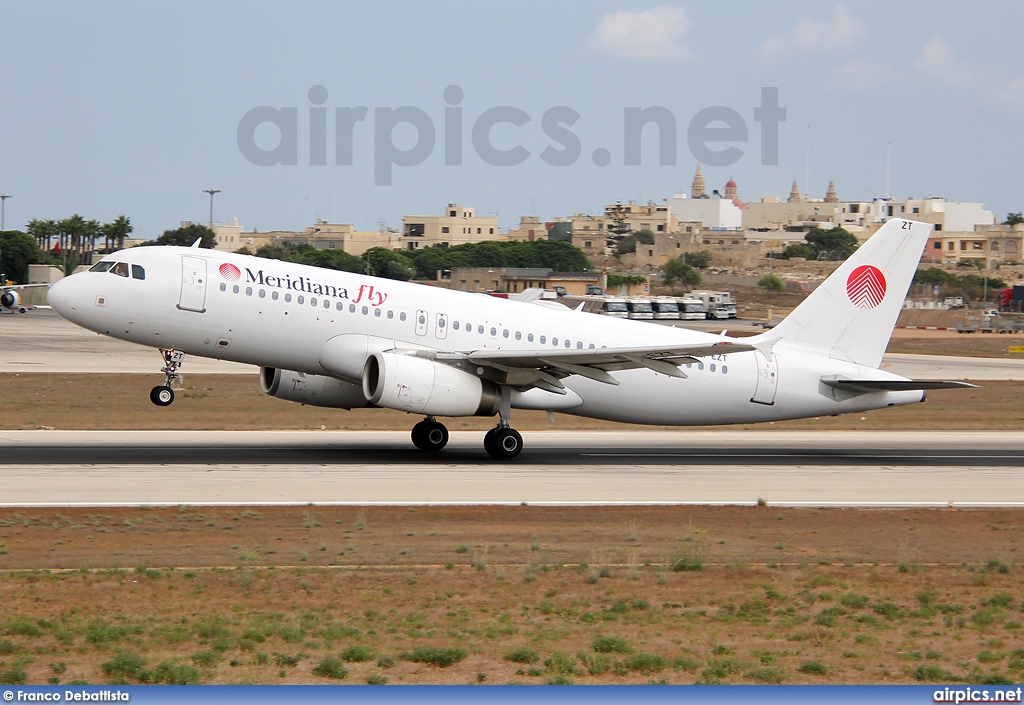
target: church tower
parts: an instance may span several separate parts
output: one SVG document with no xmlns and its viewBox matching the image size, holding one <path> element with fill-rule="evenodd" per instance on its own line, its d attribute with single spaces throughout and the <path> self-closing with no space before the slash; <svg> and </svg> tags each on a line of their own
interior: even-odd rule
<svg viewBox="0 0 1024 705">
<path fill-rule="evenodd" d="M 692 183 L 691 198 L 706 198 L 705 191 L 706 187 L 704 179 L 701 172 L 700 163 L 698 162 L 695 176 Z"/>
<path fill-rule="evenodd" d="M 804 201 L 800 194 L 796 180 L 794 180 L 789 197 L 786 202 L 793 203 L 798 203 Z"/>
<path fill-rule="evenodd" d="M 838 200 L 833 181 L 830 181 L 824 201 L 824 202 L 829 203 L 837 203 Z"/>
<path fill-rule="evenodd" d="M 737 199 L 737 184 L 731 177 L 725 186 L 725 191 L 724 198 L 727 200 L 733 201 Z"/>
</svg>

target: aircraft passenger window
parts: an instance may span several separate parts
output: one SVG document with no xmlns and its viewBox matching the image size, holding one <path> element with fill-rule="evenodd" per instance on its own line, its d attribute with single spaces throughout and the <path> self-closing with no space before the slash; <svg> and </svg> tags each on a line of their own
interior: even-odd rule
<svg viewBox="0 0 1024 705">
<path fill-rule="evenodd" d="M 363 315 L 367 315 L 368 313 L 368 308 L 367 306 L 363 306 L 361 309 L 362 316 Z"/>
<path fill-rule="evenodd" d="M 578 341 L 576 345 L 576 348 L 579 349 L 583 349 L 583 343 Z"/>
<path fill-rule="evenodd" d="M 556 338 L 552 338 L 552 342 L 551 340 L 553 346 L 557 346 L 558 344 L 558 339 Z"/>
<path fill-rule="evenodd" d="M 453 324 L 453 329 L 455 330 L 459 330 L 460 326 L 459 322 L 458 321 L 454 321 Z"/>
<path fill-rule="evenodd" d="M 425 314 L 421 313 L 418 316 L 418 323 L 423 326 L 426 322 Z"/>
<path fill-rule="evenodd" d="M 709 366 L 710 373 L 711 372 L 715 372 L 716 370 L 716 365 L 713 363 L 712 362 Z"/>
<path fill-rule="evenodd" d="M 528 342 L 533 342 L 534 338 L 534 336 L 532 333 L 528 333 L 527 338 Z"/>
<path fill-rule="evenodd" d="M 264 289 L 260 289 L 258 292 L 259 297 L 261 298 L 265 298 L 266 296 L 266 292 Z"/>
<path fill-rule="evenodd" d="M 470 333 L 472 333 L 473 327 L 471 323 L 467 322 L 466 324 L 465 322 L 465 330 Z"/>
<path fill-rule="evenodd" d="M 483 334 L 484 332 L 484 326 L 479 324 L 477 330 L 478 334 Z"/>
<path fill-rule="evenodd" d="M 145 271 L 143 267 L 139 265 L 133 264 L 132 266 L 131 264 L 132 278 L 141 280 L 145 280 Z"/>
<path fill-rule="evenodd" d="M 111 261 L 101 261 L 94 265 L 88 270 L 91 272 L 105 272 L 109 270 L 115 263 Z"/>
<path fill-rule="evenodd" d="M 437 323 L 438 327 L 440 328 L 444 328 L 446 324 L 446 319 L 443 317 L 439 317 Z"/>
<path fill-rule="evenodd" d="M 522 336 L 520 331 L 516 331 L 515 335 L 515 339 L 517 340 L 521 340 Z"/>
<path fill-rule="evenodd" d="M 317 305 L 317 299 L 311 297 L 310 299 L 310 303 L 312 307 L 316 307 Z"/>
<path fill-rule="evenodd" d="M 504 331 L 503 329 L 502 335 L 504 338 L 508 338 L 509 336 L 509 332 L 506 328 Z"/>
<path fill-rule="evenodd" d="M 330 307 L 330 301 L 326 299 L 323 302 L 323 306 L 325 309 L 329 309 Z"/>
<path fill-rule="evenodd" d="M 350 313 L 354 313 L 356 311 L 356 307 L 354 304 L 350 304 L 349 307 L 349 311 Z"/>
<path fill-rule="evenodd" d="M 290 293 L 285 293 L 284 297 L 284 301 L 286 302 L 290 302 L 292 297 Z"/>
<path fill-rule="evenodd" d="M 339 301 L 339 302 L 336 303 L 336 310 L 339 311 L 343 311 L 344 307 L 343 303 Z"/>
<path fill-rule="evenodd" d="M 587 347 L 590 349 L 595 349 L 595 345 L 592 343 Z"/>
<path fill-rule="evenodd" d="M 276 301 L 279 297 L 279 295 L 277 291 L 273 291 L 271 294 L 271 298 Z"/>
<path fill-rule="evenodd" d="M 567 339 L 564 342 L 564 347 L 566 348 L 570 348 L 571 346 L 571 341 Z"/>
<path fill-rule="evenodd" d="M 491 327 L 490 330 L 490 335 L 492 336 L 496 336 L 497 332 L 495 327 Z"/>
<path fill-rule="evenodd" d="M 392 319 L 394 318 L 394 314 L 393 310 L 389 310 L 387 313 L 387 317 L 388 319 Z"/>
<path fill-rule="evenodd" d="M 698 362 L 697 364 L 697 368 L 698 370 L 702 370 L 704 369 L 704 365 L 703 362 Z"/>
<path fill-rule="evenodd" d="M 541 335 L 539 339 L 539 342 L 542 344 L 546 343 L 546 336 L 542 335 Z"/>
<path fill-rule="evenodd" d="M 728 368 L 726 365 L 722 365 L 721 370 L 723 374 L 727 374 L 728 372 Z"/>
<path fill-rule="evenodd" d="M 252 288 L 250 287 L 246 287 L 246 291 L 245 292 L 247 296 L 251 296 L 253 292 Z"/>
<path fill-rule="evenodd" d="M 406 319 L 406 313 L 404 312 L 400 312 L 399 318 L 400 316 L 400 321 L 405 321 Z"/>
<path fill-rule="evenodd" d="M 129 277 L 129 271 L 128 264 L 124 262 L 117 262 L 109 271 L 113 274 L 124 277 Z"/>
<path fill-rule="evenodd" d="M 240 290 L 240 287 L 237 285 L 233 285 L 232 289 L 233 293 L 238 294 Z"/>
<path fill-rule="evenodd" d="M 226 284 L 222 282 L 219 287 L 220 291 L 225 292 L 227 288 L 227 286 Z"/>
<path fill-rule="evenodd" d="M 374 312 L 375 317 L 380 317 L 381 315 L 381 311 L 378 307 L 378 309 L 375 309 Z"/>
<path fill-rule="evenodd" d="M 305 304 L 304 303 L 304 296 L 302 295 L 298 295 L 296 300 L 299 305 Z"/>
</svg>

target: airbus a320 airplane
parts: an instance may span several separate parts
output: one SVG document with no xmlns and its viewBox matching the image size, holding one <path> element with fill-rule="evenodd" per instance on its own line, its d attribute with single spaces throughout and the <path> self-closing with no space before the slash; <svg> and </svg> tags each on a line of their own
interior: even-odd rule
<svg viewBox="0 0 1024 705">
<path fill-rule="evenodd" d="M 880 362 L 932 226 L 893 218 L 882 227 L 779 325 L 757 337 L 737 338 L 583 313 L 557 304 L 537 305 L 194 247 L 140 247 L 111 254 L 87 271 L 63 279 L 50 288 L 49 303 L 65 318 L 92 331 L 162 350 L 165 380 L 151 392 L 154 404 L 170 405 L 185 353 L 260 366 L 260 383 L 264 393 L 289 401 L 332 408 L 384 407 L 426 416 L 412 428 L 412 443 L 426 451 L 440 451 L 448 442 L 448 431 L 435 417 L 499 416 L 499 423 L 484 436 L 484 448 L 494 458 L 514 458 L 523 448 L 522 436 L 508 425 L 512 409 L 538 409 L 639 424 L 688 425 L 751 423 L 857 412 L 924 401 L 926 389 L 971 386 L 957 382 L 917 382 L 878 369 Z"/>
</svg>

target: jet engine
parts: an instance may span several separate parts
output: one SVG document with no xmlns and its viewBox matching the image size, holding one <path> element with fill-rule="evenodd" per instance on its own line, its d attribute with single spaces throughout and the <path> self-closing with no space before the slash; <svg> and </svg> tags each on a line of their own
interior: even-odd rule
<svg viewBox="0 0 1024 705">
<path fill-rule="evenodd" d="M 501 392 L 494 383 L 452 366 L 415 356 L 383 352 L 372 352 L 365 362 L 362 383 L 365 399 L 377 406 L 433 416 L 491 416 L 498 412 Z"/>
<path fill-rule="evenodd" d="M 299 372 L 267 367 L 260 367 L 260 385 L 263 392 L 273 397 L 314 406 L 348 409 L 366 407 L 367 402 L 359 385 L 341 381 L 328 376 L 312 375 Z"/>
<path fill-rule="evenodd" d="M 9 309 L 20 313 L 24 313 L 28 311 L 27 307 L 21 305 L 21 298 L 18 292 L 14 290 L 5 290 L 0 296 L 0 306 L 5 309 Z"/>
</svg>

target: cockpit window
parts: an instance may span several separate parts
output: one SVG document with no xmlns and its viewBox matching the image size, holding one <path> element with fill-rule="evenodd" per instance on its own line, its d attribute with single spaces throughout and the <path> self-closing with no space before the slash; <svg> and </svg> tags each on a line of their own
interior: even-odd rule
<svg viewBox="0 0 1024 705">
<path fill-rule="evenodd" d="M 136 264 L 131 265 L 132 278 L 143 280 L 145 279 L 145 271 L 143 267 Z"/>
<path fill-rule="evenodd" d="M 89 271 L 92 272 L 105 272 L 109 270 L 115 263 L 111 261 L 101 261 L 92 266 Z"/>
<path fill-rule="evenodd" d="M 125 277 L 129 277 L 129 267 L 127 263 L 123 262 L 118 262 L 108 271 L 119 276 Z"/>
</svg>

